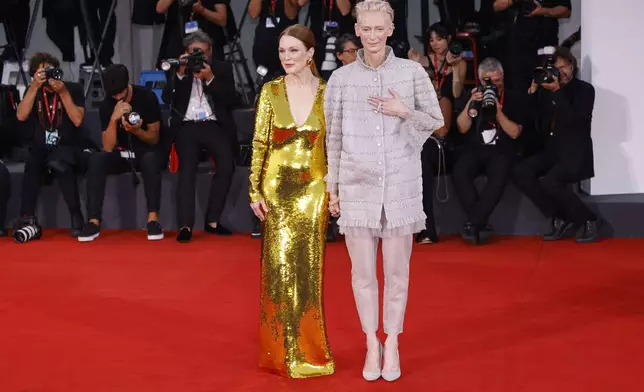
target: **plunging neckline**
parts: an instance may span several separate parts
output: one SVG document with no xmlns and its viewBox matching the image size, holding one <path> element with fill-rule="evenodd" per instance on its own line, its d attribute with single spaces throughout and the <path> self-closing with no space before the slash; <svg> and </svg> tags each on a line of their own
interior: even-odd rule
<svg viewBox="0 0 644 392">
<path fill-rule="evenodd" d="M 296 128 L 299 128 L 307 124 L 314 111 L 316 102 L 317 102 L 321 84 L 319 77 L 318 79 L 318 84 L 314 96 L 312 104 L 307 116 L 302 124 L 297 124 L 293 114 L 288 96 L 287 86 L 286 79 L 286 75 L 282 80 L 288 111 L 292 121 Z"/>
</svg>

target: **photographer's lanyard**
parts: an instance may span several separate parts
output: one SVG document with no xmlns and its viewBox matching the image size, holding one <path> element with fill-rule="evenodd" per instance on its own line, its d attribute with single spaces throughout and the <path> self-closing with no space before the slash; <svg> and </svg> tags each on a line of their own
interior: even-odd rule
<svg viewBox="0 0 644 392">
<path fill-rule="evenodd" d="M 272 14 L 270 15 L 275 16 L 276 14 L 277 0 L 271 0 L 271 6 Z"/>
<path fill-rule="evenodd" d="M 446 58 L 441 65 L 441 67 L 439 70 L 438 66 L 438 59 L 436 54 L 434 54 L 434 66 L 436 82 L 438 83 L 438 90 L 440 91 L 442 88 L 444 82 L 449 70 L 449 66 L 444 66 L 447 62 Z M 441 75 L 440 77 L 441 69 L 443 73 L 442 78 Z"/>
<path fill-rule="evenodd" d="M 43 89 L 43 98 L 45 106 L 45 110 L 46 114 L 49 124 L 49 130 L 55 129 L 54 122 L 57 110 L 56 111 L 57 106 L 58 94 L 55 93 L 52 101 L 52 105 L 50 107 L 47 96 L 47 94 Z"/>
<path fill-rule="evenodd" d="M 45 144 L 53 146 L 58 144 L 58 132 L 57 127 L 59 126 L 61 118 L 61 114 L 58 109 L 59 102 L 58 101 L 58 94 L 55 92 L 50 106 L 46 91 L 43 87 L 42 93 L 43 99 L 38 101 L 39 121 L 40 119 L 41 124 L 45 131 Z M 49 126 L 46 126 L 44 117 L 42 111 L 43 101 L 45 108 L 45 113 Z M 57 114 L 59 115 L 57 119 Z"/>
</svg>

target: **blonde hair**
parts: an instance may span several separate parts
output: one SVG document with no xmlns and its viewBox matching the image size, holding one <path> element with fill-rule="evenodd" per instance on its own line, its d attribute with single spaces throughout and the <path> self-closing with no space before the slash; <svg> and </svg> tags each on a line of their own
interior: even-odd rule
<svg viewBox="0 0 644 392">
<path fill-rule="evenodd" d="M 389 16 L 391 22 L 393 23 L 394 19 L 394 12 L 389 2 L 385 0 L 365 0 L 360 2 L 355 6 L 356 18 L 358 20 L 360 19 L 360 15 L 369 12 L 381 12 Z"/>
</svg>

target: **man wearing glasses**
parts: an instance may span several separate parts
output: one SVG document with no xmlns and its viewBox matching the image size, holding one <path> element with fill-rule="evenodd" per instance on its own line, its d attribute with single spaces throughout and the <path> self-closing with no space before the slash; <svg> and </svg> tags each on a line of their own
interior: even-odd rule
<svg viewBox="0 0 644 392">
<path fill-rule="evenodd" d="M 357 56 L 357 51 L 361 46 L 359 41 L 355 35 L 346 33 L 342 35 L 336 40 L 335 45 L 335 51 L 337 59 L 340 61 L 342 66 L 347 65 L 352 63 L 356 60 Z"/>
</svg>

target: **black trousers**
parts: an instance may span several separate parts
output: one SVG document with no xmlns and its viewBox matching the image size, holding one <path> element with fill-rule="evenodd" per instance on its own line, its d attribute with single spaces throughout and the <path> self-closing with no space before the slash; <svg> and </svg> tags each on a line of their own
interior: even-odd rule
<svg viewBox="0 0 644 392">
<path fill-rule="evenodd" d="M 178 131 L 176 139 L 176 149 L 179 160 L 179 173 L 177 199 L 178 222 L 180 227 L 193 228 L 195 219 L 195 194 L 197 169 L 200 153 L 204 149 L 215 161 L 216 171 L 212 178 L 208 202 L 208 208 L 206 218 L 206 223 L 212 223 L 219 222 L 231 184 L 234 171 L 234 153 L 231 142 L 216 121 L 204 121 L 199 123 L 185 122 Z"/>
<path fill-rule="evenodd" d="M 90 157 L 87 173 L 87 199 L 88 219 L 95 219 L 101 221 L 107 176 L 110 175 L 125 173 L 131 171 L 130 163 L 127 159 L 122 158 L 119 151 L 108 152 L 102 151 L 94 154 Z M 148 212 L 158 212 L 160 209 L 161 189 L 162 169 L 159 163 L 159 158 L 154 150 L 145 152 L 135 152 L 134 165 L 135 169 L 141 172 L 143 179 L 144 191 L 147 203 Z"/>
<path fill-rule="evenodd" d="M 2 161 L 0 161 L 0 229 L 4 228 L 6 216 L 7 207 L 8 203 L 11 193 L 11 186 L 10 175 L 6 167 Z"/>
<path fill-rule="evenodd" d="M 434 206 L 433 202 L 435 193 L 434 188 L 435 177 L 444 175 L 450 169 L 453 162 L 453 154 L 438 145 L 435 139 L 430 138 L 425 142 L 421 154 L 422 170 L 423 192 L 423 209 L 426 216 L 426 229 L 436 235 L 434 211 Z M 441 151 L 445 154 L 443 163 L 439 154 Z M 441 167 L 444 163 L 447 167 Z M 439 163 L 441 172 L 439 174 Z"/>
<path fill-rule="evenodd" d="M 57 180 L 63 196 L 72 217 L 77 217 L 82 216 L 79 197 L 76 169 L 76 165 L 77 153 L 74 147 L 65 145 L 60 145 L 51 149 L 44 145 L 38 145 L 32 147 L 28 158 L 25 164 L 25 168 L 22 181 L 22 187 L 20 216 L 35 216 L 35 210 L 40 190 L 42 178 L 46 171 L 51 170 L 54 176 Z"/>
<path fill-rule="evenodd" d="M 538 154 L 528 157 L 515 167 L 512 174 L 512 180 L 517 187 L 528 196 L 546 217 L 551 218 L 555 217 L 579 224 L 596 220 L 596 215 L 585 205 L 574 191 L 571 185 L 575 182 L 571 177 L 557 161 L 553 155 L 546 151 L 542 151 Z"/>
<path fill-rule="evenodd" d="M 108 64 L 114 55 L 114 45 L 116 34 L 116 17 L 114 13 L 108 22 L 107 18 L 111 6 L 112 0 L 93 0 L 87 2 L 89 18 L 88 22 L 90 26 L 86 26 L 88 33 L 92 35 L 93 42 L 97 50 L 100 42 L 102 33 L 105 25 L 109 23 L 103 45 L 99 54 L 99 60 L 102 65 Z"/>
<path fill-rule="evenodd" d="M 28 30 L 30 18 L 30 5 L 28 1 L 18 1 L 17 4 L 4 7 L 1 7 L 5 9 L 0 9 L 0 23 L 5 24 L 5 33 L 11 34 L 11 37 L 6 37 L 8 42 L 14 42 L 18 51 L 24 50 L 26 42 L 26 35 Z M 13 59 L 15 57 L 15 53 L 9 53 Z"/>
<path fill-rule="evenodd" d="M 470 222 L 475 225 L 486 225 L 490 216 L 500 200 L 510 178 L 513 159 L 511 155 L 502 151 L 496 146 L 482 146 L 466 147 L 455 162 L 452 176 L 456 192 Z M 475 178 L 484 174 L 487 178 L 486 184 L 480 194 L 475 188 Z"/>
</svg>

